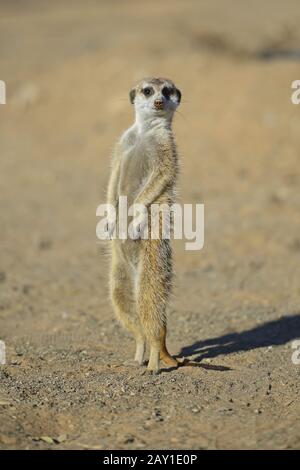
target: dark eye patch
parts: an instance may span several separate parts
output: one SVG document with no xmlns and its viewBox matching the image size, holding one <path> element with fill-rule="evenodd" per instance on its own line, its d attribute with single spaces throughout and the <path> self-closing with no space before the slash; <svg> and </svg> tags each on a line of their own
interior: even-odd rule
<svg viewBox="0 0 300 470">
<path fill-rule="evenodd" d="M 162 92 L 163 96 L 167 99 L 169 99 L 171 95 L 173 92 L 173 90 L 171 88 L 165 87 L 162 90 Z"/>
<path fill-rule="evenodd" d="M 176 88 L 176 92 L 178 103 L 180 103 L 181 99 L 181 95 L 182 97 L 180 90 Z"/>
<path fill-rule="evenodd" d="M 134 89 L 132 89 L 129 94 L 131 104 L 133 104 L 135 99 L 136 94 L 136 90 Z"/>
<path fill-rule="evenodd" d="M 145 87 L 142 91 L 143 93 L 146 97 L 152 95 L 154 91 L 152 87 Z"/>
</svg>

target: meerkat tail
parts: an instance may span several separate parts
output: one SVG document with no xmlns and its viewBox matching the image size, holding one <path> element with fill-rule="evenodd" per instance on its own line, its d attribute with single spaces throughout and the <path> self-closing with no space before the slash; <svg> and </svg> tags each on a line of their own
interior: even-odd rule
<svg viewBox="0 0 300 470">
<path fill-rule="evenodd" d="M 176 367 L 178 367 L 179 363 L 176 359 L 171 356 L 168 351 L 166 345 L 166 327 L 164 327 L 161 332 L 160 345 L 160 357 L 161 361 L 168 365 Z"/>
</svg>

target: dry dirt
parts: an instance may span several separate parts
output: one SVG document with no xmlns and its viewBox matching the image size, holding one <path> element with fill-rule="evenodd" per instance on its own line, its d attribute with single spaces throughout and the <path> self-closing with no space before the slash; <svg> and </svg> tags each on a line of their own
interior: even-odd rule
<svg viewBox="0 0 300 470">
<path fill-rule="evenodd" d="M 0 105 L 0 212 L 1 216 L 0 339 L 6 342 L 7 364 L 0 366 L 0 442 L 2 448 L 39 449 L 143 449 L 237 449 L 257 448 L 300 448 L 299 393 L 300 365 L 292 364 L 292 341 L 300 338 L 300 131 L 300 106 L 291 104 L 291 81 L 300 78 L 300 9 L 298 0 L 278 1 L 106 1 L 64 2 L 0 1 L 0 78 L 7 83 L 7 105 Z M 107 246 L 96 242 L 96 206 L 104 200 L 111 150 L 117 137 L 133 120 L 127 92 L 135 80 L 146 75 L 169 76 L 182 89 L 183 101 L 174 125 L 182 164 L 180 182 L 181 202 L 205 203 L 205 248 L 200 252 L 186 252 L 182 241 L 175 244 L 176 286 L 169 314 L 169 346 L 172 353 L 199 361 L 199 366 L 162 371 L 160 375 L 149 378 L 128 363 L 134 352 L 133 340 L 115 321 L 107 292 Z"/>
</svg>

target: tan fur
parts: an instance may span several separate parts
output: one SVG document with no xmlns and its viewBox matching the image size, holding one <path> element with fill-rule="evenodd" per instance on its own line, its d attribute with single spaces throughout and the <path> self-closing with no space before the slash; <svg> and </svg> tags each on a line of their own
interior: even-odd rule
<svg viewBox="0 0 300 470">
<path fill-rule="evenodd" d="M 112 253 L 110 280 L 110 290 L 112 302 L 117 316 L 122 323 L 136 338 L 136 349 L 135 360 L 143 365 L 146 343 L 150 344 L 150 353 L 148 369 L 154 373 L 158 372 L 160 359 L 168 365 L 177 366 L 177 361 L 169 355 L 166 345 L 166 311 L 172 284 L 172 254 L 170 240 L 142 240 L 125 240 L 113 239 L 111 243 Z M 116 147 L 113 160 L 107 200 L 117 208 L 118 197 L 126 195 L 128 199 L 128 207 L 133 203 L 143 203 L 150 212 L 150 204 L 157 203 L 173 204 L 175 184 L 178 171 L 177 154 L 171 127 L 174 110 L 163 112 L 152 109 L 151 104 L 155 98 L 160 97 L 164 86 L 171 87 L 173 99 L 177 106 L 180 100 L 176 102 L 174 93 L 179 92 L 170 80 L 160 79 L 145 79 L 138 84 L 133 91 L 137 119 L 135 124 L 125 132 Z M 150 84 L 153 90 L 153 96 L 148 100 L 142 94 L 142 89 Z M 144 113 L 144 104 L 148 107 Z M 168 106 L 170 99 L 164 106 Z"/>
</svg>

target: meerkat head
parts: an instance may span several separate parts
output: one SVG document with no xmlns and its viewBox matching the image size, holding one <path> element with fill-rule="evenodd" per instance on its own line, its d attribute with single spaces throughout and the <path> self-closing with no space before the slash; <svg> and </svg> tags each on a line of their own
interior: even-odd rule
<svg viewBox="0 0 300 470">
<path fill-rule="evenodd" d="M 180 103 L 181 97 L 181 93 L 171 80 L 162 78 L 148 78 L 140 81 L 129 93 L 131 103 L 134 105 L 137 116 L 141 119 L 148 119 L 160 117 L 169 120 L 171 120 L 176 109 Z"/>
</svg>

